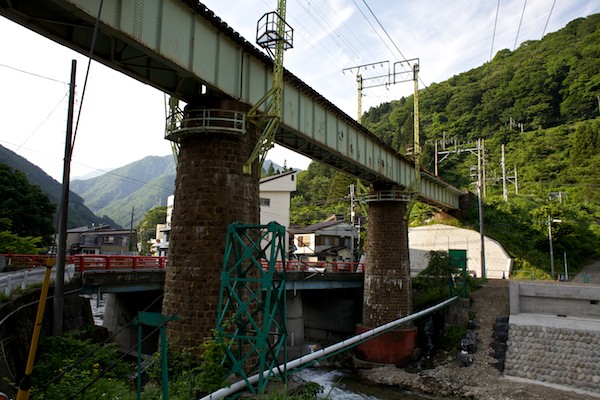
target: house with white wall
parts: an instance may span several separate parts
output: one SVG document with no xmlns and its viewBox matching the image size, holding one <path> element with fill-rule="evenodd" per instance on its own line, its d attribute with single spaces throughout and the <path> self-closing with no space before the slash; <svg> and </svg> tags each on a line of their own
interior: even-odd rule
<svg viewBox="0 0 600 400">
<path fill-rule="evenodd" d="M 291 193 L 296 191 L 297 171 L 293 170 L 267 177 L 261 179 L 259 185 L 260 211 L 260 224 L 265 225 L 270 222 L 274 221 L 286 228 L 286 234 L 285 243 L 288 244 L 288 235 L 287 231 L 290 223 L 290 213 Z M 154 246 L 157 255 L 162 256 L 166 256 L 168 252 L 171 224 L 174 206 L 174 201 L 175 195 L 170 195 L 167 200 L 167 208 L 166 223 L 160 228 L 157 227 L 157 240 L 160 236 L 163 237 L 155 242 Z"/>
<path fill-rule="evenodd" d="M 290 233 L 293 234 L 293 254 L 301 260 L 309 262 L 324 261 L 332 262 L 343 261 L 352 261 L 352 242 L 356 243 L 358 237 L 358 233 L 352 226 L 350 222 L 336 216 L 332 216 L 325 221 L 300 228 L 296 228 L 290 229 Z"/>
</svg>

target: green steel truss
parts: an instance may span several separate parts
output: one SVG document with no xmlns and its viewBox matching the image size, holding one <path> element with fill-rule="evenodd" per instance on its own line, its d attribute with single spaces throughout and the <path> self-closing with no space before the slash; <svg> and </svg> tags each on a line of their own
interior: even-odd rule
<svg viewBox="0 0 600 400">
<path fill-rule="evenodd" d="M 249 390 L 253 393 L 264 393 L 270 379 L 274 374 L 286 379 L 286 371 L 277 371 L 277 375 L 270 372 L 287 361 L 286 345 L 285 268 L 285 228 L 274 221 L 264 225 L 243 224 L 236 222 L 228 226 L 224 261 L 221 282 L 217 331 L 220 337 L 227 342 L 226 359 L 231 365 L 231 373 L 246 381 Z M 262 374 L 255 386 L 250 383 L 248 378 L 257 373 Z"/>
<path fill-rule="evenodd" d="M 257 103 L 248 113 L 248 119 L 262 129 L 256 146 L 244 167 L 244 173 L 250 173 L 252 162 L 258 158 L 259 162 L 259 169 L 261 169 L 268 151 L 273 145 L 275 135 L 281 121 L 283 82 L 283 62 L 285 50 L 293 47 L 293 31 L 285 21 L 286 13 L 286 0 L 278 0 L 278 11 L 265 14 L 258 22 L 257 37 L 258 44 L 267 50 L 273 59 L 273 70 L 272 87 Z M 260 113 L 260 107 L 265 107 L 264 112 Z"/>
</svg>

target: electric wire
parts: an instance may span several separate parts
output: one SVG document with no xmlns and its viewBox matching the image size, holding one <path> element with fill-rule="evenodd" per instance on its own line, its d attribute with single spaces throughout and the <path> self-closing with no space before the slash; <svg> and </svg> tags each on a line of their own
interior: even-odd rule
<svg viewBox="0 0 600 400">
<path fill-rule="evenodd" d="M 527 3 L 527 0 L 524 0 L 523 8 L 522 11 L 519 23 L 515 40 L 513 50 L 514 51 L 516 50 L 518 39 L 522 23 L 526 7 Z"/>
<path fill-rule="evenodd" d="M 556 3 L 556 0 L 553 0 L 553 2 L 547 19 L 542 33 L 541 38 L 543 38 L 545 34 L 551 17 Z"/>
<path fill-rule="evenodd" d="M 490 54 L 489 60 L 491 61 L 492 60 L 494 44 L 497 26 L 499 11 L 500 5 L 500 1 L 502 0 L 498 0 L 494 24 L 492 39 L 491 45 Z"/>
<path fill-rule="evenodd" d="M 69 85 L 68 84 L 68 83 L 57 79 L 51 78 L 46 76 L 31 72 L 21 69 L 4 64 L 0 64 L 0 67 L 2 67 L 16 71 L 29 75 L 37 77 L 43 79 L 63 84 L 65 86 Z"/>
<path fill-rule="evenodd" d="M 89 76 L 93 53 L 94 55 L 95 46 L 99 29 L 100 17 L 102 11 L 103 5 L 104 0 L 100 0 L 97 17 L 96 18 L 93 33 L 90 49 L 88 56 L 88 63 L 85 77 L 82 92 L 79 108 L 74 131 L 71 146 L 71 154 L 68 155 L 69 159 L 71 158 L 73 151 L 78 131 L 79 123 L 80 121 L 84 98 L 86 91 Z"/>
<path fill-rule="evenodd" d="M 12 152 L 16 155 L 16 151 L 20 150 L 45 124 L 59 107 L 63 103 L 64 99 L 68 96 L 68 92 L 66 92 L 57 104 L 43 120 L 22 143 L 18 145 L 16 149 Z M 0 161 L 2 163 L 11 158 L 13 154 L 9 154 Z"/>
</svg>

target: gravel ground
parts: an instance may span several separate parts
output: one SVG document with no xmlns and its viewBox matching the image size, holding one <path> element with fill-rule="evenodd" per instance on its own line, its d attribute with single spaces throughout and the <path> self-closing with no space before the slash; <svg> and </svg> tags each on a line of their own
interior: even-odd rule
<svg viewBox="0 0 600 400">
<path fill-rule="evenodd" d="M 506 378 L 493 366 L 496 360 L 488 355 L 491 351 L 489 344 L 492 340 L 492 328 L 497 316 L 505 316 L 509 315 L 508 294 L 508 280 L 491 281 L 472 294 L 473 298 L 471 309 L 475 314 L 475 320 L 479 325 L 479 346 L 472 365 L 468 367 L 462 367 L 452 358 L 434 368 L 413 373 L 393 367 L 384 367 L 360 371 L 365 379 L 374 383 L 399 387 L 408 390 L 425 394 L 447 398 L 494 400 L 565 400 L 584 400 L 599 399 L 600 395 L 593 396 L 588 393 L 577 393 L 573 389 L 562 387 L 549 387 L 529 381 Z"/>
</svg>

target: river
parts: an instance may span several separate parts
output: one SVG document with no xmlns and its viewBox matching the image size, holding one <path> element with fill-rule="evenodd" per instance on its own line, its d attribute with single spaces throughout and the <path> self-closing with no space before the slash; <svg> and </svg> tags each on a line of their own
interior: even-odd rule
<svg viewBox="0 0 600 400">
<path fill-rule="evenodd" d="M 440 400 L 440 398 L 415 394 L 396 388 L 373 385 L 363 381 L 351 370 L 345 370 L 318 368 L 308 368 L 294 374 L 294 376 L 305 381 L 311 381 L 320 384 L 324 389 L 318 398 L 333 400 L 430 400 L 435 399 Z M 95 325 L 102 326 L 105 307 L 103 298 L 98 301 L 96 294 L 90 296 L 90 301 Z"/>
<path fill-rule="evenodd" d="M 321 385 L 325 389 L 318 397 L 322 399 L 341 400 L 418 400 L 432 399 L 442 400 L 439 398 L 415 394 L 396 388 L 370 384 L 363 381 L 351 370 L 346 371 L 340 370 L 331 370 L 319 368 L 308 368 L 293 375 L 303 380 L 315 382 Z"/>
</svg>

